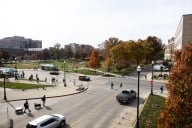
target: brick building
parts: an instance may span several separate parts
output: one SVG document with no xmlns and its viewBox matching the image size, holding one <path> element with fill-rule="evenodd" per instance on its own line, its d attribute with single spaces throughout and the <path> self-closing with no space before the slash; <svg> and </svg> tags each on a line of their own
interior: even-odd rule
<svg viewBox="0 0 192 128">
<path fill-rule="evenodd" d="M 18 56 L 22 56 L 27 53 L 27 54 L 31 55 L 29 54 L 36 53 L 42 51 L 42 41 L 40 40 L 33 40 L 31 39 L 18 36 L 13 36 L 15 37 L 8 37 L 1 39 L 0 40 L 0 50 L 2 51 L 6 51 L 10 53 L 11 55 Z"/>
</svg>

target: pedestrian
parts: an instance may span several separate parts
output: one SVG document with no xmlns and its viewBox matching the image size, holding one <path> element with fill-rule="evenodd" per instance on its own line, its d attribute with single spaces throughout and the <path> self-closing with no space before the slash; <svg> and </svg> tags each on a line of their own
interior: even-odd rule
<svg viewBox="0 0 192 128">
<path fill-rule="evenodd" d="M 120 83 L 120 88 L 122 88 L 122 83 Z"/>
<path fill-rule="evenodd" d="M 24 71 L 22 71 L 22 72 L 22 76 L 24 79 L 25 75 Z"/>
<path fill-rule="evenodd" d="M 39 83 L 39 77 L 37 75 L 37 79 L 36 77 L 37 80 L 37 83 Z"/>
<path fill-rule="evenodd" d="M 45 77 L 45 82 L 47 82 L 47 77 Z"/>
<path fill-rule="evenodd" d="M 43 103 L 44 108 L 45 106 L 46 98 L 45 94 L 41 99 Z"/>
<path fill-rule="evenodd" d="M 147 75 L 145 75 L 145 81 L 147 79 Z"/>
<path fill-rule="evenodd" d="M 163 92 L 163 84 L 160 88 L 161 92 L 162 94 Z"/>
<path fill-rule="evenodd" d="M 111 89 L 113 89 L 114 84 L 112 82 L 111 85 Z"/>
<path fill-rule="evenodd" d="M 31 110 L 29 108 L 29 104 L 27 98 L 24 104 L 24 112 L 25 114 L 27 109 L 30 114 Z"/>
</svg>

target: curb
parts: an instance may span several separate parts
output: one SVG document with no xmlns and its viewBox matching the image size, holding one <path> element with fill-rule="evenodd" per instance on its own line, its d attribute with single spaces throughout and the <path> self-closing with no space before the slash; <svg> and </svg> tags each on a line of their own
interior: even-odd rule
<svg viewBox="0 0 192 128">
<path fill-rule="evenodd" d="M 69 94 L 59 95 L 47 97 L 45 98 L 52 98 L 61 97 L 73 95 L 81 93 L 89 89 L 87 88 L 84 89 L 84 90 L 73 93 Z M 7 102 L 19 101 L 24 100 L 30 100 L 41 99 L 41 96 L 40 98 L 38 97 L 34 98 L 27 98 L 29 99 L 24 98 L 13 100 L 8 100 L 4 102 Z"/>
</svg>

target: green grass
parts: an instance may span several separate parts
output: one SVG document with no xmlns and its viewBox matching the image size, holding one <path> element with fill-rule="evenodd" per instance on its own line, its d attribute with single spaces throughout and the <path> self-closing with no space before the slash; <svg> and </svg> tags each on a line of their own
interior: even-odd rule
<svg viewBox="0 0 192 128">
<path fill-rule="evenodd" d="M 155 95 L 150 95 L 139 118 L 140 120 L 140 127 L 143 128 L 156 128 L 156 122 L 161 110 L 163 109 L 165 101 L 165 98 L 161 96 Z"/>
<path fill-rule="evenodd" d="M 42 86 L 47 87 L 50 85 L 46 85 L 34 84 L 30 84 L 22 83 L 10 82 L 6 82 L 5 84 L 6 88 L 17 89 L 24 89 L 22 90 L 31 89 L 35 89 L 42 88 L 44 87 Z M 0 81 L 0 87 L 4 87 L 4 82 L 2 81 Z"/>
<path fill-rule="evenodd" d="M 102 75 L 104 74 L 96 71 L 85 69 L 79 69 L 78 72 L 79 73 L 87 75 Z"/>
</svg>

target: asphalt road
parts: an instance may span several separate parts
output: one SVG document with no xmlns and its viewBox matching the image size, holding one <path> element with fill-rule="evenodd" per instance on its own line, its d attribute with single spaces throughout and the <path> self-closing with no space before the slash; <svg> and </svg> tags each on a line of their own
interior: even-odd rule
<svg viewBox="0 0 192 128">
<path fill-rule="evenodd" d="M 72 74 L 68 74 L 67 77 L 68 80 L 72 81 L 76 78 L 76 84 L 81 84 L 89 86 L 89 89 L 83 93 L 70 96 L 57 98 L 47 99 L 46 107 L 42 109 L 34 111 L 30 114 L 16 115 L 20 116 L 14 120 L 14 128 L 25 128 L 25 125 L 30 121 L 44 114 L 60 113 L 66 116 L 66 124 L 67 122 L 66 128 L 111 128 L 115 120 L 120 114 L 124 109 L 129 108 L 132 110 L 133 115 L 127 115 L 130 119 L 134 120 L 136 115 L 136 106 L 137 100 L 135 99 L 131 104 L 127 105 L 121 105 L 116 101 L 115 96 L 123 89 L 132 89 L 137 91 L 137 76 L 121 77 L 110 78 L 106 78 L 99 76 L 95 76 L 91 77 L 91 82 L 83 82 L 77 81 L 77 75 Z M 149 81 L 144 80 L 144 76 L 141 76 L 140 85 L 140 103 L 142 103 L 143 97 L 150 92 L 151 87 Z M 154 90 L 158 90 L 162 83 L 157 83 L 157 81 L 154 85 Z M 38 73 L 42 80 L 47 74 L 47 71 L 45 74 L 42 72 L 38 72 Z M 19 104 L 23 104 L 23 101 L 18 101 L 16 102 L 11 102 L 10 106 L 11 105 Z M 63 78 L 62 74 L 57 77 L 58 80 L 61 80 Z M 115 83 L 114 84 L 114 90 L 110 86 L 111 82 Z M 120 83 L 122 83 L 124 87 L 119 88 Z M 29 102 L 33 103 L 37 101 L 34 100 Z M 30 72 L 25 75 L 29 76 L 31 72 Z M 50 79 L 52 78 L 47 78 Z"/>
</svg>

